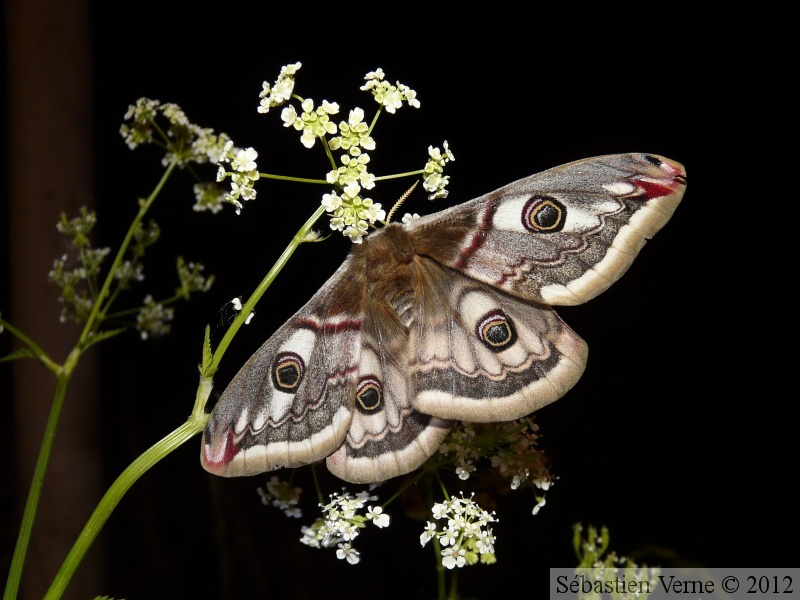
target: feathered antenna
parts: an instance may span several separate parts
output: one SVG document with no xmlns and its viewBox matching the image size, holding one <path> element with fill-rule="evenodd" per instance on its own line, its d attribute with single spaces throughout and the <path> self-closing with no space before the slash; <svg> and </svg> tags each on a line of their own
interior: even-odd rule
<svg viewBox="0 0 800 600">
<path fill-rule="evenodd" d="M 386 223 L 392 222 L 391 220 L 396 211 L 415 189 L 419 182 L 418 179 L 395 203 L 389 212 L 386 219 Z"/>
</svg>

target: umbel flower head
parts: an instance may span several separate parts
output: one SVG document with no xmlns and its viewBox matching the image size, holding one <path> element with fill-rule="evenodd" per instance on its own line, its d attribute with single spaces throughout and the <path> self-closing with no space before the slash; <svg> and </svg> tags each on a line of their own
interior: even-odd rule
<svg viewBox="0 0 800 600">
<path fill-rule="evenodd" d="M 240 149 L 233 146 L 233 142 L 229 140 L 224 146 L 222 151 L 218 158 L 218 165 L 217 182 L 221 182 L 230 176 L 231 181 L 231 192 L 223 195 L 223 200 L 234 205 L 237 215 L 241 212 L 243 206 L 240 200 L 250 201 L 256 199 L 256 192 L 254 184 L 260 177 L 256 162 L 258 155 L 255 149 L 251 148 Z M 225 164 L 230 164 L 231 171 L 226 171 Z"/>
<path fill-rule="evenodd" d="M 315 548 L 320 548 L 337 546 L 337 558 L 345 559 L 351 564 L 357 564 L 360 560 L 360 553 L 352 547 L 352 543 L 369 521 L 379 528 L 389 527 L 390 517 L 384 513 L 381 507 L 367 503 L 377 501 L 377 496 L 371 495 L 365 491 L 353 495 L 343 490 L 341 494 L 335 493 L 331 495 L 331 502 L 326 505 L 321 505 L 323 516 L 315 521 L 311 526 L 305 526 L 300 530 L 303 534 L 300 542 Z M 360 509 L 367 507 L 366 514 L 359 514 Z"/>
<path fill-rule="evenodd" d="M 476 472 L 478 463 L 483 459 L 489 459 L 492 471 L 481 470 L 481 484 L 497 489 L 499 479 L 510 479 L 509 486 L 511 490 L 533 488 L 537 503 L 532 511 L 535 516 L 545 504 L 544 494 L 553 484 L 553 478 L 549 471 L 545 455 L 538 447 L 538 427 L 530 416 L 511 421 L 481 424 L 458 422 L 443 443 L 439 447 L 439 453 L 436 459 L 440 464 L 452 464 L 460 480 L 467 480 Z"/>
<path fill-rule="evenodd" d="M 294 77 L 297 72 L 302 66 L 300 62 L 283 66 L 277 79 L 271 86 L 268 82 L 264 81 L 262 85 L 262 91 L 260 95 L 261 100 L 258 109 L 259 113 L 267 113 L 270 109 L 283 104 L 291 98 L 295 82 Z"/>
<path fill-rule="evenodd" d="M 283 66 L 275 83 L 263 82 L 258 111 L 267 114 L 274 108 L 283 106 L 280 114 L 284 126 L 300 132 L 300 141 L 307 149 L 322 145 L 333 168 L 326 174 L 326 181 L 335 188 L 322 196 L 322 204 L 330 218 L 330 229 L 340 232 L 354 243 L 360 243 L 369 230 L 387 218 L 381 205 L 365 195 L 363 191 L 373 189 L 378 178 L 369 170 L 370 153 L 377 147 L 372 130 L 381 112 L 394 113 L 405 104 L 417 108 L 421 105 L 415 91 L 401 82 L 389 83 L 382 69 L 378 68 L 365 76 L 366 83 L 360 89 L 369 92 L 380 106 L 370 124 L 366 123 L 364 109 L 356 107 L 349 111 L 347 119 L 337 123 L 332 119 L 341 111 L 338 103 L 324 100 L 318 105 L 312 98 L 304 98 L 294 93 L 296 76 L 302 64 L 298 62 Z M 256 165 L 257 152 L 252 148 L 236 149 L 228 139 L 219 157 L 218 183 L 230 178 L 230 192 L 217 196 L 213 190 L 198 186 L 195 190 L 197 201 L 194 209 L 216 211 L 220 201 L 233 204 L 239 215 L 245 202 L 256 198 L 255 181 L 263 177 L 288 179 L 318 183 L 314 180 L 260 173 Z M 432 146 L 428 148 L 429 158 L 424 168 L 404 175 L 423 174 L 423 186 L 429 193 L 429 199 L 446 197 L 449 177 L 442 174 L 444 165 L 455 158 L 445 142 L 443 151 Z M 154 109 L 146 104 L 141 110 Z"/>
<path fill-rule="evenodd" d="M 454 498 L 435 504 L 432 509 L 432 515 L 436 521 L 428 521 L 419 541 L 423 547 L 436 536 L 441 546 L 442 565 L 449 569 L 457 568 L 478 563 L 491 564 L 496 561 L 494 550 L 495 537 L 489 524 L 497 521 L 495 515 L 483 509 L 473 500 L 474 494 L 467 498 L 461 492 L 461 498 Z"/>
<path fill-rule="evenodd" d="M 281 116 L 285 127 L 291 127 L 302 132 L 301 143 L 308 148 L 312 148 L 317 138 L 335 134 L 338 130 L 336 124 L 330 120 L 330 116 L 339 113 L 339 107 L 337 103 L 331 103 L 326 100 L 320 106 L 315 109 L 313 99 L 304 99 L 301 105 L 302 113 L 298 114 L 294 107 L 290 105 L 283 109 Z"/>
<path fill-rule="evenodd" d="M 161 162 L 165 166 L 174 161 L 181 168 L 193 163 L 202 164 L 216 161 L 229 138 L 225 133 L 215 134 L 212 129 L 204 128 L 190 122 L 183 110 L 176 104 L 170 103 L 163 104 L 157 100 L 146 98 L 140 98 L 127 110 L 120 133 L 131 150 L 141 145 L 158 142 L 166 146 L 167 152 Z M 158 123 L 158 116 L 165 118 L 167 125 L 165 131 Z"/>
<path fill-rule="evenodd" d="M 302 512 L 298 505 L 299 500 L 302 489 L 298 487 L 292 487 L 290 483 L 281 480 L 276 476 L 272 476 L 270 480 L 265 487 L 266 489 L 259 487 L 257 491 L 264 505 L 271 505 L 283 511 L 286 516 L 296 518 L 302 517 Z"/>
</svg>

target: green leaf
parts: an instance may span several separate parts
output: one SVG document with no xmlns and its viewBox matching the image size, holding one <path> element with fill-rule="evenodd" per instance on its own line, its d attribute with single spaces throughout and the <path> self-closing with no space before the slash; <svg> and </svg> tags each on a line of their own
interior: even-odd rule
<svg viewBox="0 0 800 600">
<path fill-rule="evenodd" d="M 36 354 L 29 348 L 21 348 L 13 351 L 9 354 L 0 358 L 0 362 L 7 362 L 19 359 L 26 358 L 38 358 Z"/>
<path fill-rule="evenodd" d="M 215 369 L 212 369 L 212 365 L 213 355 L 210 342 L 210 327 L 206 325 L 203 344 L 202 361 L 200 372 L 203 377 L 210 378 L 213 376 Z"/>
<path fill-rule="evenodd" d="M 127 330 L 127 328 L 117 328 L 119 329 L 108 330 L 99 332 L 92 335 L 88 340 L 84 350 L 97 343 L 115 336 Z"/>
</svg>

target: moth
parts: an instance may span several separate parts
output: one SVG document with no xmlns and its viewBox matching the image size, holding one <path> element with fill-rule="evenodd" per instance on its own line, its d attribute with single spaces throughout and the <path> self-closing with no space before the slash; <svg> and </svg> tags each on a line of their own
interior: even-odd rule
<svg viewBox="0 0 800 600">
<path fill-rule="evenodd" d="M 670 218 L 684 194 L 686 177 L 682 164 L 651 154 L 618 154 L 580 160 L 527 177 L 478 198 L 405 224 L 390 223 L 355 245 L 344 263 L 310 300 L 255 352 L 221 395 L 204 430 L 200 460 L 207 471 L 224 476 L 248 475 L 325 460 L 330 472 L 353 484 L 381 481 L 413 471 L 435 452 L 455 421 L 492 422 L 518 419 L 562 397 L 581 377 L 587 361 L 587 344 L 559 318 L 552 306 L 582 304 L 607 289 L 627 270 L 643 246 Z"/>
</svg>

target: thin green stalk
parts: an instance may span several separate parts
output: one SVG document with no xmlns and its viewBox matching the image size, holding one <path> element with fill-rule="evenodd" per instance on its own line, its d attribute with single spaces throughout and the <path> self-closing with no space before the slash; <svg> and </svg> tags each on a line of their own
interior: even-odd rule
<svg viewBox="0 0 800 600">
<path fill-rule="evenodd" d="M 384 181 L 392 179 L 405 177 L 418 175 L 424 173 L 424 169 L 418 169 L 418 170 L 388 175 L 380 176 L 375 177 L 374 181 Z"/>
<path fill-rule="evenodd" d="M 206 419 L 198 419 L 193 416 L 183 424 L 147 450 L 128 466 L 111 486 L 101 500 L 74 544 L 53 582 L 45 595 L 44 600 L 58 599 L 62 596 L 76 569 L 116 506 L 131 486 L 154 465 L 188 440 L 203 430 Z"/>
<path fill-rule="evenodd" d="M 201 378 L 191 416 L 187 422 L 150 448 L 128 467 L 111 486 L 98 505 L 68 555 L 45 596 L 45 600 L 60 598 L 83 558 L 118 503 L 131 486 L 155 464 L 178 447 L 195 435 L 203 431 L 207 418 L 205 406 L 212 390 L 212 381 L 210 376 L 204 374 Z M 301 228 L 243 307 L 241 312 L 231 325 L 214 353 L 208 373 L 214 373 L 220 360 L 235 334 L 244 322 L 257 301 L 263 294 L 290 258 L 294 251 L 324 212 L 324 207 L 320 206 Z"/>
<path fill-rule="evenodd" d="M 55 363 L 31 340 L 15 329 L 9 328 L 18 337 L 35 353 L 38 359 L 57 374 L 57 384 L 55 392 L 22 518 L 20 530 L 11 565 L 4 595 L 4 600 L 12 600 L 17 597 L 23 568 L 42 491 L 44 481 L 60 416 L 71 375 L 78 363 L 82 350 L 86 347 L 90 335 L 96 331 L 100 322 L 99 317 L 103 304 L 102 300 L 108 296 L 110 288 L 115 278 L 116 269 L 121 263 L 139 224 L 158 195 L 176 166 L 175 161 L 168 167 L 153 191 L 147 199 L 140 203 L 140 208 L 131 225 L 101 288 L 95 299 L 94 305 L 77 344 L 68 357 L 63 366 Z"/>
<path fill-rule="evenodd" d="M 12 600 L 17 597 L 24 564 L 38 507 L 41 497 L 42 489 L 63 404 L 70 378 L 72 369 L 67 369 L 59 373 L 55 392 L 26 502 L 19 533 L 12 560 L 4 594 L 4 600 Z M 73 367 L 77 362 L 78 355 L 77 351 L 73 351 L 66 362 Z"/>
<path fill-rule="evenodd" d="M 453 569 L 451 575 L 450 581 L 451 585 L 450 589 L 449 600 L 457 600 L 457 594 L 458 580 L 457 582 L 458 574 L 458 569 Z"/>
<path fill-rule="evenodd" d="M 446 585 L 446 575 L 444 567 L 442 563 L 441 546 L 438 536 L 434 535 L 432 539 L 436 563 L 438 596 L 439 600 L 447 600 Z M 433 507 L 432 478 L 426 479 L 426 493 L 428 506 Z"/>
<path fill-rule="evenodd" d="M 132 222 L 111 266 L 101 289 L 94 301 L 92 309 L 80 337 L 79 347 L 84 347 L 91 333 L 95 332 L 99 323 L 98 319 L 102 308 L 106 307 L 103 301 L 109 294 L 110 287 L 116 278 L 116 271 L 121 264 L 139 225 L 154 201 L 161 191 L 175 168 L 177 163 L 174 159 L 166 169 L 163 175 L 152 192 L 145 201 L 140 201 L 140 209 Z"/>
<path fill-rule="evenodd" d="M 324 506 L 325 502 L 321 488 L 319 484 L 318 478 L 315 466 L 316 465 L 312 463 L 310 466 L 314 485 L 317 495 L 319 504 Z"/>
<path fill-rule="evenodd" d="M 53 361 L 41 347 L 29 337 L 21 331 L 0 317 L 0 328 L 4 329 L 8 331 L 30 349 L 36 359 L 40 361 L 43 365 L 52 371 L 57 375 L 62 369 L 61 365 Z"/>
<path fill-rule="evenodd" d="M 325 213 L 325 207 L 320 205 L 314 213 L 306 222 L 295 235 L 287 247 L 250 297 L 243 306 L 239 314 L 228 329 L 214 352 L 211 367 L 212 373 L 216 370 L 227 348 L 235 335 L 251 313 L 256 304 L 283 268 L 299 245 L 304 241 L 306 236 L 311 230 L 316 222 Z"/>
</svg>

